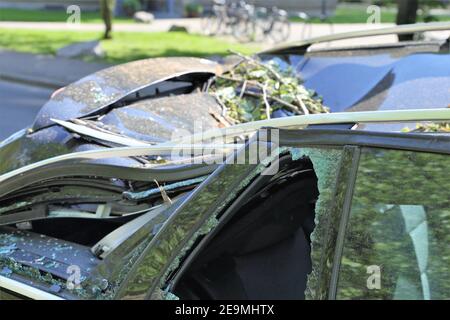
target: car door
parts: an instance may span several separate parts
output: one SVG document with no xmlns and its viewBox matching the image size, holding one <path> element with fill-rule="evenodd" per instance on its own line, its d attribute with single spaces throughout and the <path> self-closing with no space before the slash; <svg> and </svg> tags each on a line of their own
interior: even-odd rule
<svg viewBox="0 0 450 320">
<path fill-rule="evenodd" d="M 213 246 L 215 239 L 221 239 L 220 234 L 221 230 L 231 230 L 226 227 L 234 217 L 243 214 L 240 210 L 245 203 L 271 180 L 273 173 L 276 175 L 283 172 L 272 171 L 273 164 L 287 158 L 294 163 L 309 164 L 298 171 L 304 173 L 312 167 L 317 178 L 318 189 L 320 196 L 315 206 L 316 226 L 310 240 L 312 244 L 311 261 L 312 272 L 307 281 L 307 288 L 295 293 L 286 295 L 287 287 L 275 286 L 280 293 L 273 298 L 304 296 L 309 299 L 324 299 L 328 297 L 338 230 L 342 209 L 345 203 L 349 183 L 353 180 L 352 174 L 359 148 L 348 143 L 349 139 L 339 133 L 347 135 L 349 130 L 280 130 L 278 153 L 273 154 L 274 158 L 265 159 L 258 165 L 225 163 L 211 176 L 199 186 L 172 217 L 143 254 L 141 259 L 130 273 L 117 297 L 125 299 L 138 298 L 175 298 L 180 291 L 179 287 L 183 282 L 183 277 L 190 272 L 190 266 L 195 265 L 199 258 L 204 259 L 208 257 L 208 245 Z M 268 272 L 271 276 L 265 277 L 253 283 L 244 285 L 258 286 L 263 284 L 286 283 L 280 273 L 293 281 L 299 272 L 290 273 L 288 262 L 282 265 L 280 259 L 287 256 L 282 252 L 272 253 L 278 256 L 277 274 Z M 252 254 L 245 247 L 238 257 L 231 256 L 235 263 L 246 264 Z M 301 199 L 303 192 L 299 191 L 297 195 L 290 198 L 285 202 Z M 291 254 L 294 260 L 302 259 L 302 255 Z M 251 269 L 250 275 L 259 274 L 256 269 Z M 342 139 L 330 142 L 333 135 Z M 263 177 L 266 169 L 272 173 Z M 273 297 L 272 291 L 263 297 Z M 282 211 L 283 203 L 280 203 L 278 212 Z M 249 290 L 245 290 L 243 297 L 248 296 Z M 270 238 L 267 234 L 259 238 Z M 234 239 L 225 232 L 224 236 Z M 281 170 L 282 164 L 275 166 Z M 220 273 L 229 275 L 230 271 Z M 239 274 L 243 269 L 234 271 Z M 250 143 L 248 150 L 253 150 Z M 244 254 L 246 261 L 241 260 Z M 205 279 L 203 283 L 211 283 Z M 218 297 L 208 295 L 207 298 Z"/>
<path fill-rule="evenodd" d="M 335 241 L 328 236 L 336 237 L 340 215 L 335 215 L 342 202 L 335 208 L 336 176 L 341 180 L 346 182 L 353 156 L 354 148 L 341 145 L 335 146 L 314 146 L 308 147 L 298 142 L 290 143 L 288 137 L 280 133 L 280 148 L 275 148 L 274 153 L 256 164 L 248 163 L 225 163 L 197 188 L 172 216 L 143 253 L 141 259 L 133 268 L 116 297 L 126 299 L 164 298 L 169 299 L 176 297 L 181 290 L 177 287 L 183 280 L 184 275 L 189 273 L 190 266 L 198 264 L 207 265 L 217 265 L 217 259 L 203 263 L 203 259 L 208 259 L 217 239 L 228 249 L 241 249 L 238 257 L 230 253 L 232 260 L 238 264 L 248 266 L 256 259 L 253 253 L 267 248 L 267 255 L 280 257 L 275 267 L 279 270 L 289 270 L 289 261 L 298 261 L 301 257 L 290 251 L 293 260 L 286 259 L 285 263 L 281 264 L 282 252 L 269 252 L 269 244 L 257 242 L 245 242 L 249 248 L 240 245 L 234 239 L 240 239 L 245 232 L 236 232 L 240 238 L 232 236 L 237 229 L 228 224 L 242 214 L 241 208 L 256 195 L 263 194 L 263 189 L 281 173 L 273 168 L 282 169 L 284 161 L 306 165 L 299 170 L 299 175 L 310 173 L 311 164 L 319 178 L 319 190 L 322 194 L 320 201 L 320 214 L 326 222 L 320 224 L 324 228 L 316 228 L 314 242 L 321 248 L 315 251 L 313 262 L 315 266 L 321 262 L 320 253 L 323 249 L 333 254 Z M 325 269 L 314 273 L 318 275 L 310 283 L 320 283 L 320 295 L 328 289 L 326 278 L 330 276 L 332 264 L 325 264 Z M 284 235 L 270 227 L 263 237 L 257 236 L 252 239 L 277 240 L 284 244 Z M 249 286 L 266 284 L 276 278 L 281 283 L 286 283 L 285 279 L 275 277 L 270 268 L 264 272 L 271 274 L 253 283 L 244 283 Z M 232 225 L 246 228 L 260 222 L 242 223 L 238 219 L 239 223 Z M 246 154 L 252 150 L 252 142 L 247 148 L 240 150 L 239 154 Z M 276 287 L 283 292 L 274 298 L 286 297 L 286 288 Z M 288 226 L 288 220 L 280 218 L 278 221 L 284 226 Z M 243 290 L 243 298 L 251 291 L 256 294 L 258 290 Z M 219 295 L 199 296 L 211 300 Z M 286 247 L 297 244 L 286 239 Z M 264 271 L 251 269 L 251 275 Z M 238 274 L 245 271 L 244 267 L 234 271 Z M 304 137 L 308 135 L 303 131 L 297 134 Z M 346 169 L 341 172 L 340 168 L 344 162 Z M 308 297 L 316 294 L 315 288 L 313 293 L 308 293 Z M 230 275 L 229 270 L 220 274 Z M 285 275 L 286 278 L 299 271 Z M 203 283 L 211 283 L 205 278 Z M 298 295 L 303 295 L 304 288 Z M 296 197 L 302 199 L 300 193 Z M 280 180 L 286 180 L 284 175 Z M 289 297 L 296 296 L 294 292 Z M 237 295 L 231 295 L 235 300 Z M 329 219 L 328 212 L 333 218 Z M 317 136 L 315 130 L 312 135 Z"/>
<path fill-rule="evenodd" d="M 335 267 L 336 279 L 331 297 L 338 299 L 411 299 L 417 300 L 450 299 L 450 182 L 448 174 L 450 169 L 450 156 L 436 152 L 387 149 L 383 148 L 365 147 L 361 151 L 351 203 L 348 212 L 343 212 L 344 227 L 340 229 L 342 242 L 337 244 L 338 256 Z"/>
</svg>

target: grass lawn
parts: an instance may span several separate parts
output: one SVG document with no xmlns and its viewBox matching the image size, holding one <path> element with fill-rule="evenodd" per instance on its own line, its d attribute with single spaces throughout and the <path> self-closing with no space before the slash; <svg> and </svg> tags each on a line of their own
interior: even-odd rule
<svg viewBox="0 0 450 320">
<path fill-rule="evenodd" d="M 12 8 L 0 8 L 0 21 L 11 21 L 34 22 L 65 22 L 69 16 L 64 9 L 59 10 L 55 9 L 51 10 L 47 9 L 37 10 L 18 9 Z M 103 23 L 99 12 L 82 11 L 80 17 L 82 23 Z M 121 23 L 134 23 L 133 18 L 121 17 L 114 18 L 114 22 Z"/>
<path fill-rule="evenodd" d="M 106 53 L 105 61 L 112 63 L 120 63 L 144 58 L 166 56 L 186 56 L 205 57 L 215 55 L 227 55 L 229 48 L 246 54 L 254 53 L 260 49 L 255 46 L 229 43 L 221 39 L 217 39 L 199 35 L 195 35 L 179 32 L 141 33 L 123 32 L 114 32 L 112 40 L 102 40 L 102 46 Z M 53 54 L 60 48 L 74 42 L 99 39 L 101 33 L 93 32 L 63 31 L 26 30 L 0 29 L 0 48 L 8 49 L 17 51 L 44 54 Z"/>
<path fill-rule="evenodd" d="M 0 8 L 0 21 L 13 21 L 36 22 L 65 22 L 69 15 L 63 10 L 33 10 L 9 8 Z M 327 21 L 327 23 L 330 21 L 334 23 L 366 23 L 369 15 L 364 7 L 338 7 L 334 16 Z M 86 23 L 101 23 L 100 12 L 95 12 L 83 11 L 81 14 L 81 22 Z M 381 22 L 386 23 L 394 23 L 396 19 L 396 11 L 392 9 L 382 8 L 381 17 Z M 133 19 L 125 17 L 116 17 L 114 22 L 121 23 L 134 23 Z M 436 18 L 440 21 L 450 21 L 450 16 L 437 16 Z M 321 23 L 320 19 L 313 19 L 312 22 L 317 23 Z M 297 18 L 292 18 L 291 21 L 301 21 Z"/>
<path fill-rule="evenodd" d="M 324 23 L 332 22 L 337 24 L 346 23 L 366 23 L 369 16 L 364 7 L 348 7 L 340 8 L 338 7 L 335 13 L 336 14 Z M 396 11 L 391 9 L 382 8 L 381 13 L 381 23 L 395 23 L 396 19 Z M 450 16 L 435 16 L 440 21 L 450 21 Z M 321 23 L 320 19 L 312 19 L 311 22 L 316 23 Z M 290 21 L 302 21 L 298 18 L 294 17 Z"/>
</svg>

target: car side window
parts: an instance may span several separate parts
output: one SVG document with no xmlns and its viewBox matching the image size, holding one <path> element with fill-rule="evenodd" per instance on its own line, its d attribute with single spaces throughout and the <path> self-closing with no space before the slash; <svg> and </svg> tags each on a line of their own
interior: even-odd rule
<svg viewBox="0 0 450 320">
<path fill-rule="evenodd" d="M 337 289 L 336 299 L 450 299 L 450 180 L 448 175 L 450 171 L 450 156 L 426 153 L 369 148 L 362 150 L 350 212 L 346 228 Z"/>
</svg>

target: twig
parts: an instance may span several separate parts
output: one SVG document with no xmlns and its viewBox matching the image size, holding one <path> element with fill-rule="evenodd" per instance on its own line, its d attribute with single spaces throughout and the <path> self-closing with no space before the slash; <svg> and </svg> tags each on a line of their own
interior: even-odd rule
<svg viewBox="0 0 450 320">
<path fill-rule="evenodd" d="M 241 83 L 247 82 L 248 84 L 252 84 L 256 86 L 260 85 L 260 83 L 254 80 L 242 79 L 234 77 L 229 77 L 221 75 L 220 76 L 216 76 L 216 78 L 219 78 L 228 81 L 236 82 Z"/>
<path fill-rule="evenodd" d="M 210 78 L 209 78 L 203 91 L 206 92 L 208 92 L 214 80 L 214 77 Z"/>
<path fill-rule="evenodd" d="M 156 179 L 154 179 L 154 181 L 159 189 L 161 193 L 161 195 L 163 199 L 164 203 L 170 204 L 171 206 L 172 202 L 172 201 L 167 194 L 165 190 L 162 186 L 161 187 Z"/>
<path fill-rule="evenodd" d="M 237 82 L 241 83 L 247 80 L 244 79 L 241 79 L 233 77 L 229 77 L 222 75 L 217 75 L 216 78 L 218 78 L 229 81 Z"/>
<path fill-rule="evenodd" d="M 301 114 L 300 109 L 299 111 L 298 107 L 283 100 L 273 96 L 269 95 L 267 95 L 268 100 L 272 100 L 281 104 L 287 108 L 291 111 L 298 114 Z M 263 95 L 255 92 L 251 92 L 247 91 L 246 90 L 245 95 L 247 95 L 260 98 L 264 96 Z"/>
<path fill-rule="evenodd" d="M 209 110 L 209 113 L 224 127 L 228 127 L 234 123 L 232 122 L 231 122 L 226 118 L 221 115 L 213 110 L 211 107 Z"/>
<path fill-rule="evenodd" d="M 244 95 L 245 91 L 246 93 L 247 83 L 249 81 L 245 80 L 242 86 L 240 95 L 239 96 L 240 99 L 242 99 Z"/>
<path fill-rule="evenodd" d="M 220 98 L 216 93 L 214 93 L 214 97 L 215 97 L 217 102 L 218 102 L 222 109 L 222 114 L 220 114 L 224 117 L 226 116 L 228 109 L 226 106 Z"/>
<path fill-rule="evenodd" d="M 271 67 L 252 58 L 248 56 L 242 54 L 236 51 L 230 49 L 229 52 L 234 54 L 249 62 L 257 65 L 262 67 L 266 69 L 270 72 L 276 77 L 279 82 L 284 83 L 285 83 L 284 79 Z"/>
<path fill-rule="evenodd" d="M 268 82 L 267 80 L 263 87 L 263 99 L 265 106 L 266 115 L 267 119 L 270 119 L 271 117 L 270 113 L 271 109 L 271 107 L 268 101 L 267 96 L 267 90 Z"/>
<path fill-rule="evenodd" d="M 304 114 L 304 115 L 308 115 L 309 113 L 309 111 L 303 101 L 299 95 L 297 95 L 296 98 Z"/>
<path fill-rule="evenodd" d="M 229 78 L 221 76 L 217 76 L 226 80 L 227 80 L 239 82 L 244 82 L 245 86 L 242 87 L 239 97 L 241 98 L 245 95 L 247 95 L 255 97 L 264 98 L 264 95 L 254 92 L 250 92 L 245 90 L 247 86 L 248 83 L 253 84 L 260 88 L 264 90 L 264 86 L 259 83 L 259 82 L 247 80 L 243 80 L 235 78 Z M 301 113 L 298 107 L 281 99 L 271 95 L 267 93 L 267 86 L 265 89 L 267 98 L 281 104 L 292 111 L 298 114 L 302 114 Z"/>
</svg>

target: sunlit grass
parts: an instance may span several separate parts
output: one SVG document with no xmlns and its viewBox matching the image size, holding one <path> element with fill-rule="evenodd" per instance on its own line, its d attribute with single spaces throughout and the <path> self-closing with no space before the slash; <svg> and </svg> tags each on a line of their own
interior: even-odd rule
<svg viewBox="0 0 450 320">
<path fill-rule="evenodd" d="M 68 20 L 69 14 L 63 9 L 45 9 L 39 10 L 8 8 L 0 8 L 0 21 L 10 21 L 33 22 L 64 22 Z M 80 18 L 82 23 L 103 23 L 99 12 L 89 11 L 81 11 Z M 132 23 L 134 22 L 132 18 L 124 17 L 116 17 L 113 21 L 120 23 Z"/>
<path fill-rule="evenodd" d="M 156 33 L 130 32 L 114 32 L 112 40 L 101 40 L 102 47 L 106 53 L 105 61 L 112 63 L 118 63 L 151 57 L 172 56 L 184 56 L 205 57 L 217 55 L 222 56 L 227 55 L 229 49 L 239 51 L 245 54 L 254 53 L 260 49 L 254 45 L 249 45 L 237 44 L 214 38 L 181 32 L 160 32 Z M 4 28 L 0 30 L 0 47 L 7 49 L 24 52 L 44 54 L 55 54 L 58 49 L 75 42 L 86 41 L 100 39 L 102 33 L 96 32 L 61 31 L 27 30 L 16 30 Z"/>
<path fill-rule="evenodd" d="M 0 21 L 12 21 L 35 22 L 65 22 L 69 16 L 64 9 L 48 9 L 37 10 L 9 8 L 0 8 Z M 319 19 L 312 19 L 311 22 L 316 23 L 330 23 L 366 23 L 369 15 L 366 11 L 366 7 L 363 6 L 359 7 L 338 7 L 333 16 L 326 21 L 322 21 Z M 81 23 L 102 23 L 99 11 L 81 11 Z M 395 8 L 381 8 L 381 23 L 394 23 L 396 20 L 396 12 Z M 134 23 L 133 19 L 129 17 L 117 17 L 113 20 L 117 23 Z M 450 21 L 450 16 L 446 15 L 447 16 L 436 16 L 437 21 Z M 294 17 L 293 16 L 292 21 L 300 21 L 302 20 Z"/>
<path fill-rule="evenodd" d="M 346 23 L 350 24 L 355 23 L 366 23 L 368 18 L 372 14 L 366 12 L 366 8 L 362 6 L 363 7 L 338 7 L 335 12 L 333 16 L 326 20 L 322 21 L 316 18 L 311 19 L 311 23 L 332 23 L 341 24 Z M 396 10 L 392 8 L 381 8 L 381 23 L 396 23 Z M 437 21 L 450 21 L 450 16 L 435 16 Z M 290 21 L 302 21 L 301 19 L 293 17 Z M 421 18 L 419 17 L 418 22 L 421 22 Z"/>
</svg>

